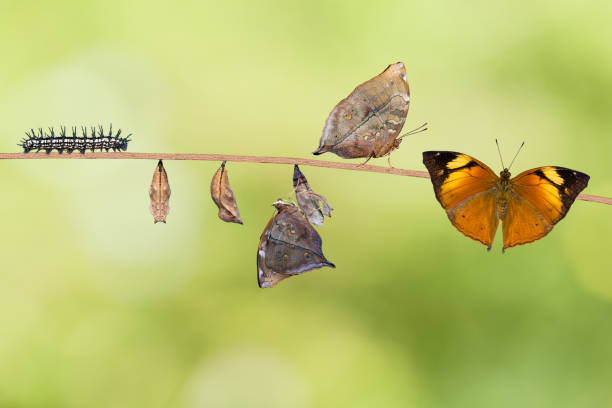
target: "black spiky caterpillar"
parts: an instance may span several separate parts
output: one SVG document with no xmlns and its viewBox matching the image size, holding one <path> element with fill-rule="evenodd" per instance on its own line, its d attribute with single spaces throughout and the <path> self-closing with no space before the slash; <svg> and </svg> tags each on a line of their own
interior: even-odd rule
<svg viewBox="0 0 612 408">
<path fill-rule="evenodd" d="M 124 138 L 120 137 L 121 129 L 119 129 L 113 137 L 112 125 L 111 124 L 108 136 L 104 134 L 102 126 L 96 128 L 91 126 L 91 137 L 88 136 L 86 127 L 81 127 L 82 137 L 77 137 L 77 127 L 72 127 L 72 136 L 68 136 L 66 132 L 66 127 L 61 127 L 59 135 L 56 135 L 53 128 L 49 128 L 48 132 L 44 132 L 42 128 L 38 128 L 38 134 L 32 129 L 26 133 L 27 138 L 23 139 L 19 145 L 24 148 L 24 154 L 34 150 L 37 152 L 44 150 L 48 155 L 52 150 L 56 150 L 61 154 L 64 150 L 68 153 L 75 151 L 79 151 L 84 154 L 86 150 L 101 150 L 126 151 L 131 134 Z"/>
</svg>

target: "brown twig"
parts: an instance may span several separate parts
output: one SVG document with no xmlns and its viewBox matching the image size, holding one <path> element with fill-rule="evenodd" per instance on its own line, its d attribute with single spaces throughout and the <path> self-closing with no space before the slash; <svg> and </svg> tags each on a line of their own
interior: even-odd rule
<svg viewBox="0 0 612 408">
<path fill-rule="evenodd" d="M 358 171 L 372 172 L 422 178 L 429 178 L 429 174 L 423 171 L 409 170 L 388 167 L 316 160 L 285 157 L 253 156 L 214 154 L 188 154 L 166 153 L 144 153 L 122 152 L 90 152 L 83 154 L 78 153 L 68 154 L 60 154 L 56 152 L 48 153 L 0 153 L 0 160 L 5 159 L 136 159 L 159 160 L 195 160 L 240 162 L 286 164 L 296 164 L 300 165 Z M 612 198 L 584 194 L 580 194 L 576 199 L 612 205 Z"/>
</svg>

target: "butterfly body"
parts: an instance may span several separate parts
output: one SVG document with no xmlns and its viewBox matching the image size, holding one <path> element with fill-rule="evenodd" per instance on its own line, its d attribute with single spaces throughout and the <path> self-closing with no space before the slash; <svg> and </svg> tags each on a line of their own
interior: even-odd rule
<svg viewBox="0 0 612 408">
<path fill-rule="evenodd" d="M 512 178 L 508 169 L 504 169 L 498 177 L 489 167 L 469 156 L 458 152 L 432 151 L 423 153 L 423 161 L 429 172 L 436 197 L 446 212 L 452 224 L 465 235 L 484 244 L 490 249 L 499 223 L 501 220 L 503 236 L 503 250 L 518 245 L 527 244 L 543 237 L 549 233 L 555 224 L 565 217 L 570 207 L 578 195 L 588 184 L 589 176 L 578 171 L 556 166 L 546 166 L 528 170 Z"/>
</svg>

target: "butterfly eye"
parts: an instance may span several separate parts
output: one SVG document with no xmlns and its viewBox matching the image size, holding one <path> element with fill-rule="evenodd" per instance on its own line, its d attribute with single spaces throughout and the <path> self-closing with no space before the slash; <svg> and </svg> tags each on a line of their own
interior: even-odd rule
<svg viewBox="0 0 612 408">
<path fill-rule="evenodd" d="M 311 254 L 306 252 L 304 253 L 304 257 L 306 260 L 310 260 L 311 256 Z"/>
</svg>

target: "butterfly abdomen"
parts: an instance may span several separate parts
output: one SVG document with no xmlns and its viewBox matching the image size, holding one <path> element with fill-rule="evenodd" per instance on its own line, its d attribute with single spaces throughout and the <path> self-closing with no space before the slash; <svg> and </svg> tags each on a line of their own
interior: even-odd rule
<svg viewBox="0 0 612 408">
<path fill-rule="evenodd" d="M 496 204 L 496 210 L 497 218 L 501 220 L 505 219 L 509 198 L 511 188 L 509 180 L 510 174 L 505 168 L 500 175 L 501 177 L 498 182 Z"/>
</svg>

